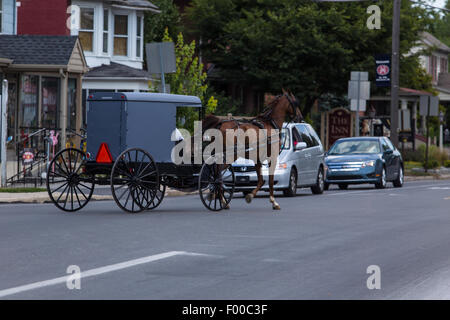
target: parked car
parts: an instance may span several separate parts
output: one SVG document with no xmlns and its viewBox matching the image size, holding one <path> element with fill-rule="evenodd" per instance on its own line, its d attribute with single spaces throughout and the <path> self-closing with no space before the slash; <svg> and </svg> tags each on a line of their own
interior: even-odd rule
<svg viewBox="0 0 450 320">
<path fill-rule="evenodd" d="M 310 187 L 314 194 L 319 194 L 323 193 L 324 187 L 324 150 L 318 135 L 310 125 L 306 123 L 284 123 L 281 136 L 282 150 L 278 157 L 277 166 L 274 175 L 274 190 L 283 191 L 284 195 L 291 197 L 295 195 L 298 187 Z M 239 158 L 233 165 L 236 178 L 236 184 L 235 191 L 246 194 L 251 192 L 257 186 L 257 175 L 254 162 L 250 160 Z M 263 165 L 262 170 L 263 178 L 265 182 L 261 190 L 268 191 L 268 165 Z"/>
<path fill-rule="evenodd" d="M 393 145 L 388 137 L 354 137 L 352 138 L 343 138 L 338 140 L 334 143 L 326 154 L 325 159 L 326 168 L 325 189 L 328 189 L 330 184 L 337 184 L 340 189 L 347 189 L 349 184 L 358 184 L 371 183 L 375 184 L 376 188 L 385 188 L 388 181 L 392 181 L 395 187 L 402 187 L 404 180 L 404 173 L 403 160 L 401 154 Z"/>
</svg>

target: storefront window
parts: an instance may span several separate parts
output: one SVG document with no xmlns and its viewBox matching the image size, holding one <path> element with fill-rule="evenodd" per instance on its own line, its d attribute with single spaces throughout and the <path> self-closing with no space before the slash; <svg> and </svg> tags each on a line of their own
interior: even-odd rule
<svg viewBox="0 0 450 320">
<path fill-rule="evenodd" d="M 41 123 L 41 127 L 48 128 L 57 128 L 58 122 L 59 99 L 60 89 L 59 85 L 60 83 L 59 78 L 43 77 L 42 80 L 42 106 Z"/>
<path fill-rule="evenodd" d="M 114 20 L 114 55 L 121 56 L 128 56 L 128 15 L 115 15 Z"/>
<path fill-rule="evenodd" d="M 67 128 L 69 129 L 76 130 L 76 101 L 77 83 L 76 79 L 69 79 L 68 84 L 68 107 L 67 124 Z"/>
<path fill-rule="evenodd" d="M 23 75 L 21 81 L 20 104 L 21 116 L 20 127 L 38 127 L 38 87 L 39 77 L 37 76 Z"/>
</svg>

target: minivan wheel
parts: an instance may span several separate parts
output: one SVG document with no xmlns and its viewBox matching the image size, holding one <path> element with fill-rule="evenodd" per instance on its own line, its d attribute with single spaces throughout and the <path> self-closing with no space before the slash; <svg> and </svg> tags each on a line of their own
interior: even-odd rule
<svg viewBox="0 0 450 320">
<path fill-rule="evenodd" d="M 321 168 L 319 168 L 319 170 L 316 181 L 316 185 L 312 186 L 311 189 L 313 194 L 322 194 L 324 190 L 324 180 L 323 169 Z"/>
<path fill-rule="evenodd" d="M 379 182 L 376 183 L 375 186 L 378 189 L 383 189 L 385 188 L 387 183 L 386 180 L 386 171 L 384 167 L 383 167 L 381 175 Z"/>
<path fill-rule="evenodd" d="M 291 197 L 295 196 L 296 195 L 297 187 L 297 173 L 295 168 L 292 168 L 290 173 L 289 184 L 288 188 L 284 190 L 283 191 L 284 196 Z"/>
<path fill-rule="evenodd" d="M 338 184 L 338 186 L 340 190 L 344 190 L 348 189 L 348 184 Z"/>
<path fill-rule="evenodd" d="M 403 185 L 404 179 L 404 175 L 402 166 L 400 165 L 397 178 L 393 182 L 394 187 L 402 187 Z"/>
</svg>

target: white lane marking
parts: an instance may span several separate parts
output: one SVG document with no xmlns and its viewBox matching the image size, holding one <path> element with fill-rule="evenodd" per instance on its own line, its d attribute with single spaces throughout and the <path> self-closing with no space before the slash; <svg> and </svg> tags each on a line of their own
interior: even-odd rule
<svg viewBox="0 0 450 320">
<path fill-rule="evenodd" d="M 86 278 L 124 269 L 131 267 L 156 261 L 168 258 L 179 255 L 198 256 L 213 256 L 207 254 L 187 252 L 183 251 L 171 251 L 169 252 L 161 253 L 127 261 L 102 267 L 96 268 L 81 272 L 81 279 Z M 58 284 L 65 283 L 72 274 L 69 275 L 47 280 L 11 288 L 2 290 L 0 290 L 0 298 L 3 297 L 19 293 Z"/>
<path fill-rule="evenodd" d="M 427 189 L 434 190 L 450 190 L 450 187 L 431 187 Z"/>
</svg>

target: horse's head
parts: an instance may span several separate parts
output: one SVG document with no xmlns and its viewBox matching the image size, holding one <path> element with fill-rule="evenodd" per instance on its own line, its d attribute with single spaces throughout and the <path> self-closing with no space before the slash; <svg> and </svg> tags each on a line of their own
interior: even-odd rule
<svg viewBox="0 0 450 320">
<path fill-rule="evenodd" d="M 296 97 L 289 91 L 288 92 L 283 89 L 283 93 L 282 97 L 285 102 L 284 104 L 284 108 L 286 113 L 289 117 L 291 122 L 292 121 L 299 122 L 303 120 L 303 117 L 300 109 L 300 105 Z"/>
</svg>

